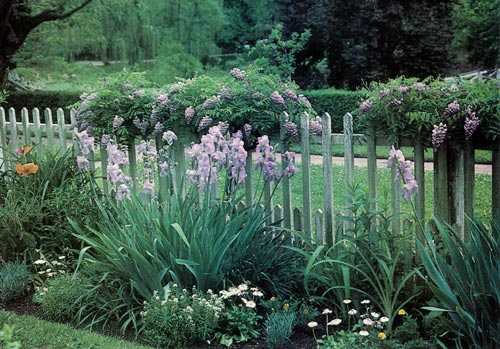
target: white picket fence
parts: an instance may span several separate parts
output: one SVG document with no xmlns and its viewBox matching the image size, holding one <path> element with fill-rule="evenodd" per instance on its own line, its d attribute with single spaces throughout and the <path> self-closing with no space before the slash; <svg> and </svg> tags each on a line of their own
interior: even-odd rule
<svg viewBox="0 0 500 349">
<path fill-rule="evenodd" d="M 269 214 L 284 227 L 297 229 L 305 232 L 316 238 L 318 242 L 330 245 L 334 242 L 338 232 L 349 232 L 351 226 L 347 223 L 341 223 L 336 219 L 335 211 L 341 211 L 344 216 L 352 216 L 352 203 L 348 200 L 342 203 L 342 207 L 334 201 L 334 190 L 341 190 L 344 194 L 345 188 L 333 188 L 332 144 L 342 144 L 344 148 L 344 182 L 352 185 L 354 181 L 354 145 L 367 147 L 367 180 L 372 209 L 377 209 L 377 178 L 376 145 L 390 145 L 384 142 L 384 137 L 379 138 L 368 128 L 366 136 L 353 134 L 352 117 L 349 113 L 344 118 L 344 130 L 342 134 L 334 134 L 324 133 L 321 139 L 313 139 L 309 132 L 309 118 L 304 115 L 301 119 L 302 203 L 292 203 L 291 183 L 295 178 L 283 178 L 281 186 L 283 193 L 283 202 L 273 206 L 270 186 L 266 187 L 264 198 L 269 205 Z M 16 165 L 7 150 L 14 151 L 22 146 L 35 144 L 46 146 L 50 152 L 65 151 L 70 147 L 78 152 L 78 145 L 72 130 L 74 119 L 74 112 L 57 109 L 55 119 L 50 110 L 45 110 L 45 123 L 40 123 L 40 110 L 34 109 L 30 114 L 26 108 L 22 109 L 19 116 L 12 107 L 7 113 L 0 107 L 0 137 L 1 141 L 0 158 L 1 169 L 12 168 Z M 446 174 L 446 160 L 437 153 L 435 165 L 435 183 L 439 183 L 435 188 L 436 195 L 434 196 L 435 214 L 445 218 L 453 211 L 454 224 L 464 231 L 466 214 L 473 209 L 472 196 L 474 185 L 474 159 L 467 158 L 461 172 L 449 179 Z M 323 151 L 322 157 L 324 206 L 320 208 L 312 207 L 310 145 L 314 142 L 321 142 Z M 416 211 L 418 219 L 425 220 L 425 201 L 424 154 L 424 146 L 417 140 L 402 140 L 401 145 L 414 147 L 414 164 L 415 176 L 419 186 L 419 192 L 416 198 Z M 400 214 L 401 210 L 401 180 L 395 180 L 392 184 L 391 196 L 392 214 L 392 232 L 399 235 L 403 228 Z M 495 206 L 500 200 L 500 144 L 497 150 L 493 149 L 493 175 L 492 206 L 493 214 L 500 213 L 500 205 Z M 177 163 L 174 175 L 174 183 L 184 178 L 186 169 L 184 150 L 184 145 L 176 142 L 172 153 Z M 253 166 L 248 156 L 245 200 L 248 205 L 254 199 Z M 135 147 L 129 145 L 128 157 L 131 164 L 130 169 L 132 175 L 138 172 L 135 160 L 137 156 Z M 326 113 L 322 118 L 324 131 L 331 129 L 331 117 Z M 91 168 L 98 166 L 105 167 L 106 153 L 102 148 L 100 158 L 102 163 L 91 162 Z M 449 197 L 448 188 L 455 183 L 461 183 L 461 189 L 453 192 L 453 197 Z M 458 209 L 449 206 L 455 201 L 463 203 Z M 65 123 L 65 114 L 69 113 L 71 123 Z M 102 187 L 107 191 L 108 185 L 104 177 Z M 376 227 L 377 221 L 372 226 Z"/>
</svg>

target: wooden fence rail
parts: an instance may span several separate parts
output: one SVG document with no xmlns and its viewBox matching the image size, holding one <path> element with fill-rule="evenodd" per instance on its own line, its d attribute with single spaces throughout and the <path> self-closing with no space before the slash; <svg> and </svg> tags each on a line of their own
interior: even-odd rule
<svg viewBox="0 0 500 349">
<path fill-rule="evenodd" d="M 283 202 L 279 205 L 274 205 L 270 193 L 270 185 L 265 188 L 265 199 L 274 220 L 281 221 L 282 226 L 303 231 L 318 239 L 318 243 L 333 244 L 338 231 L 349 233 L 352 227 L 348 219 L 341 222 L 336 217 L 333 209 L 342 207 L 333 200 L 334 191 L 342 191 L 343 195 L 346 187 L 334 188 L 331 144 L 342 144 L 344 148 L 344 175 L 343 182 L 351 186 L 354 182 L 354 147 L 367 146 L 367 180 L 369 191 L 369 198 L 377 199 L 377 178 L 376 145 L 388 145 L 383 137 L 377 138 L 373 128 L 368 128 L 366 136 L 353 134 L 352 117 L 349 113 L 344 118 L 344 132 L 340 134 L 324 133 L 321 138 L 309 137 L 309 119 L 305 114 L 301 119 L 302 199 L 301 203 L 293 203 L 290 182 L 298 179 L 285 177 L 282 182 Z M 31 113 L 31 118 L 27 109 L 23 108 L 18 116 L 12 107 L 7 113 L 0 107 L 0 169 L 15 168 L 15 158 L 10 154 L 24 145 L 40 144 L 45 145 L 50 152 L 65 151 L 71 146 L 76 153 L 78 146 L 71 124 L 65 123 L 64 111 L 58 108 L 55 117 L 48 108 L 44 111 L 46 124 L 40 123 L 40 110 L 34 109 Z M 453 155 L 450 161 L 450 150 L 443 146 L 435 155 L 434 167 L 435 176 L 434 214 L 445 219 L 456 226 L 466 239 L 465 216 L 473 213 L 474 164 L 470 148 L 456 147 L 452 150 Z M 312 207 L 310 145 L 314 142 L 321 142 L 323 151 L 323 185 L 324 207 Z M 414 170 L 420 188 L 416 200 L 416 213 L 418 218 L 425 222 L 425 214 L 424 145 L 417 139 L 401 140 L 400 145 L 410 146 L 414 148 Z M 499 213 L 500 191 L 500 145 L 495 144 L 490 147 L 493 152 L 493 171 L 492 210 L 494 215 Z M 401 179 L 396 179 L 392 184 L 391 196 L 393 234 L 399 234 L 403 228 L 400 215 L 401 207 Z M 173 153 L 174 159 L 178 164 L 173 175 L 174 183 L 178 183 L 185 175 L 184 145 L 174 142 Z M 246 166 L 248 175 L 245 185 L 245 201 L 248 205 L 254 200 L 253 165 L 249 156 Z M 133 178 L 137 173 L 137 158 L 136 147 L 132 144 L 128 144 L 128 156 L 130 163 L 130 174 Z M 100 149 L 100 162 L 91 160 L 91 169 L 101 166 L 105 169 L 107 159 L 105 149 Z M 352 200 L 347 199 L 341 211 L 344 216 L 353 217 Z M 326 113 L 322 118 L 323 130 L 331 129 L 331 117 Z M 110 186 L 103 177 L 103 190 L 108 191 Z M 74 124 L 74 112 L 70 111 L 70 121 Z M 375 219 L 372 224 L 374 231 L 378 223 Z M 377 209 L 376 199 L 370 208 Z"/>
</svg>

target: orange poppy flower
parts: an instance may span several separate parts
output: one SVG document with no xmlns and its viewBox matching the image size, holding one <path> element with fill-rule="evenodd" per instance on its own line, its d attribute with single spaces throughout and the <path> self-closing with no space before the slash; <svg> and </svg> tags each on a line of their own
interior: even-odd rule
<svg viewBox="0 0 500 349">
<path fill-rule="evenodd" d="M 33 174 L 37 173 L 39 168 L 38 165 L 37 165 L 33 163 L 27 163 L 25 164 L 17 164 L 16 167 L 16 171 L 21 177 L 25 177 L 26 175 Z"/>
</svg>

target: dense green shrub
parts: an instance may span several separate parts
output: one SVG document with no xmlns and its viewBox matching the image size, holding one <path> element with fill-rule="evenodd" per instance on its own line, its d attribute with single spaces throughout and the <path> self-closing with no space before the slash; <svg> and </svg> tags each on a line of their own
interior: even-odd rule
<svg viewBox="0 0 500 349">
<path fill-rule="evenodd" d="M 87 224 L 91 224 L 93 207 L 89 201 L 90 193 L 82 190 L 87 183 L 88 179 L 80 173 L 70 150 L 61 155 L 55 155 L 50 153 L 43 148 L 36 148 L 23 147 L 14 158 L 17 164 L 15 168 L 0 173 L 0 234 L 2 238 L 0 242 L 0 253 L 4 259 L 12 259 L 17 254 L 33 254 L 36 247 L 48 255 L 54 254 L 58 255 L 63 254 L 65 248 L 79 247 L 80 243 L 72 234 L 71 228 L 67 222 L 67 216 Z"/>
<path fill-rule="evenodd" d="M 92 285 L 82 275 L 76 274 L 60 274 L 51 279 L 49 279 L 46 286 L 39 287 L 33 299 L 42 306 L 44 316 L 48 319 L 56 321 L 67 320 L 74 320 L 81 307 L 95 294 L 88 292 Z"/>
<path fill-rule="evenodd" d="M 69 113 L 67 108 L 80 100 L 81 91 L 10 91 L 5 102 L 2 106 L 6 109 L 13 107 L 19 114 L 23 107 L 26 107 L 30 112 L 34 108 L 38 108 L 40 112 L 41 123 L 45 121 L 45 116 L 43 112 L 46 108 L 50 108 L 54 116 L 58 107 L 65 110 L 66 122 L 70 123 Z"/>
<path fill-rule="evenodd" d="M 361 91 L 352 91 L 332 89 L 324 89 L 320 90 L 303 91 L 304 95 L 309 99 L 315 110 L 320 116 L 326 112 L 329 113 L 332 118 L 332 131 L 338 133 L 343 132 L 343 117 L 347 112 L 351 113 L 357 109 L 361 101 L 366 97 L 366 93 Z M 354 132 L 363 132 L 360 124 L 354 121 Z"/>
<path fill-rule="evenodd" d="M 450 141 L 456 144 L 463 144 L 467 141 L 481 141 L 494 139 L 498 136 L 500 127 L 500 112 L 498 100 L 498 92 L 500 85 L 500 80 L 496 79 L 485 81 L 478 79 L 471 82 L 462 80 L 450 81 L 427 79 L 423 81 L 413 78 L 398 78 L 385 83 L 372 83 L 365 92 L 368 98 L 360 104 L 357 118 L 362 124 L 375 126 L 376 131 L 386 135 L 396 142 L 401 137 L 420 138 L 428 146 L 433 146 L 436 150 L 443 142 Z"/>
<path fill-rule="evenodd" d="M 194 288 L 192 290 L 182 289 L 176 284 L 169 284 L 164 288 L 163 297 L 160 297 L 156 291 L 150 300 L 144 303 L 144 309 L 141 313 L 143 325 L 143 330 L 142 334 L 150 345 L 160 346 L 168 348 L 178 348 L 196 342 L 206 341 L 213 338 L 215 331 L 218 326 L 220 316 L 224 309 L 224 305 L 222 297 L 209 291 L 208 293 L 204 293 Z"/>
<path fill-rule="evenodd" d="M 12 300 L 21 297 L 29 290 L 32 276 L 25 264 L 17 261 L 13 262 L 2 262 L 0 259 L 0 303 Z"/>
<path fill-rule="evenodd" d="M 314 118 L 316 114 L 306 97 L 295 93 L 296 86 L 292 83 L 282 83 L 278 77 L 263 74 L 256 70 L 243 71 L 233 67 L 230 73 L 220 79 L 206 76 L 198 76 L 192 79 L 183 80 L 167 86 L 162 90 L 149 91 L 132 81 L 133 76 L 123 76 L 107 81 L 97 92 L 84 95 L 77 109 L 77 124 L 80 130 L 91 128 L 93 136 L 99 139 L 104 134 L 117 135 L 120 143 L 138 137 L 145 139 L 154 137 L 166 130 L 173 130 L 179 136 L 200 136 L 206 132 L 210 126 L 223 122 L 227 123 L 231 132 L 245 132 L 245 140 L 251 145 L 260 135 L 278 133 L 285 111 L 291 124 L 286 130 L 298 138 L 297 127 L 301 113 L 306 111 Z"/>
</svg>

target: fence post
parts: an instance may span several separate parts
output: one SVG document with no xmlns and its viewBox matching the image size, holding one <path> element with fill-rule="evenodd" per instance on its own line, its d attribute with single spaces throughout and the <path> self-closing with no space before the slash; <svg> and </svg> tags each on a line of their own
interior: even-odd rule
<svg viewBox="0 0 500 349">
<path fill-rule="evenodd" d="M 399 170 L 395 163 L 391 168 L 391 193 L 392 197 L 391 199 L 392 221 L 392 236 L 399 236 L 401 232 L 401 177 L 398 172 Z"/>
<path fill-rule="evenodd" d="M 72 143 L 73 155 L 75 158 L 79 151 L 78 141 L 74 132 L 71 132 L 72 136 Z M 76 119 L 76 112 L 73 108 L 72 110 L 71 108 L 70 113 L 71 128 L 75 127 Z M 73 131 L 73 129 L 69 130 L 72 131 Z"/>
<path fill-rule="evenodd" d="M 172 152 L 175 163 L 174 174 L 174 182 L 173 184 L 175 192 L 176 193 L 184 197 L 186 190 L 186 185 L 183 185 L 183 180 L 186 173 L 186 166 L 184 145 L 181 140 L 172 143 Z"/>
<path fill-rule="evenodd" d="M 303 231 L 311 236 L 313 230 L 312 227 L 312 206 L 311 197 L 310 158 L 309 129 L 309 117 L 307 113 L 303 113 L 301 116 L 301 134 L 302 156 L 302 178 L 303 188 L 302 192 L 303 198 Z"/>
<path fill-rule="evenodd" d="M 0 153 L 2 154 L 2 162 L 0 162 L 0 169 L 8 169 L 9 167 L 9 163 L 8 158 L 9 154 L 3 149 L 7 150 L 7 129 L 6 131 L 7 126 L 6 122 L 5 111 L 4 109 L 0 107 L 0 144 L 2 149 L 0 149 Z"/>
<path fill-rule="evenodd" d="M 266 217 L 267 215 L 266 223 L 267 225 L 271 225 L 272 221 L 272 195 L 271 197 L 272 191 L 272 181 L 265 179 L 264 182 L 264 198 L 265 206 L 264 204 L 265 212 Z"/>
<path fill-rule="evenodd" d="M 252 154 L 250 150 L 249 149 L 247 156 L 245 166 L 246 177 L 245 180 L 245 197 L 246 207 L 251 207 L 253 202 L 253 167 Z"/>
<path fill-rule="evenodd" d="M 424 236 L 424 231 L 418 227 L 425 225 L 425 168 L 424 149 L 422 141 L 419 137 L 415 143 L 414 150 L 415 178 L 417 182 L 418 186 L 418 190 L 415 201 L 416 205 L 416 218 L 423 225 L 417 224 L 417 228 L 416 235 L 419 240 L 423 242 Z"/>
<path fill-rule="evenodd" d="M 376 179 L 377 169 L 376 142 L 376 137 L 375 126 L 373 122 L 369 123 L 367 131 L 368 139 L 368 147 L 367 161 L 368 181 L 370 208 L 373 212 L 377 210 L 377 181 Z M 377 222 L 374 220 L 372 220 L 371 225 L 371 231 L 375 231 Z"/>
<path fill-rule="evenodd" d="M 450 223 L 454 225 L 459 236 L 464 241 L 464 227 L 465 223 L 464 210 L 464 187 L 465 183 L 464 178 L 464 150 L 462 145 L 450 142 L 448 154 L 449 186 L 449 205 Z"/>
<path fill-rule="evenodd" d="M 100 142 L 99 143 L 101 163 L 101 169 L 103 173 L 103 191 L 106 195 L 110 193 L 109 184 L 107 179 L 107 175 L 108 157 L 106 146 Z"/>
<path fill-rule="evenodd" d="M 448 172 L 446 154 L 447 156 L 447 146 L 446 142 L 441 144 L 437 151 L 434 151 L 434 182 L 435 186 L 434 191 L 434 215 L 439 219 L 443 221 L 449 222 L 448 199 Z"/>
<path fill-rule="evenodd" d="M 325 236 L 324 240 L 326 245 L 330 248 L 335 243 L 334 226 L 334 208 L 333 175 L 332 152 L 331 117 L 328 113 L 325 113 L 322 118 L 322 128 L 323 164 L 324 190 L 325 203 L 324 208 L 324 236 Z"/>
<path fill-rule="evenodd" d="M 353 137 L 353 119 L 351 113 L 346 113 L 343 118 L 344 134 L 343 140 L 344 146 L 344 160 L 345 182 L 345 187 L 350 189 L 346 193 L 346 210 L 345 215 L 349 219 L 345 221 L 344 232 L 353 230 L 353 224 L 352 220 L 353 216 L 353 212 L 352 207 L 354 199 L 351 192 L 354 180 L 354 160 Z"/>
<path fill-rule="evenodd" d="M 474 214 L 474 210 L 475 174 L 475 170 L 474 147 L 472 141 L 469 140 L 465 142 L 464 157 L 464 212 L 467 217 L 472 218 Z M 464 240 L 469 242 L 470 236 L 470 229 L 469 224 L 466 223 L 464 226 Z"/>
<path fill-rule="evenodd" d="M 283 176 L 282 179 L 283 201 L 283 225 L 285 228 L 292 229 L 292 219 L 293 215 L 292 210 L 292 198 L 291 191 L 290 180 L 288 176 Z M 282 156 L 285 152 L 289 150 L 288 144 L 285 142 L 287 136 L 286 131 L 282 126 L 288 116 L 285 111 L 281 119 L 280 139 L 281 137 L 281 148 L 283 149 Z M 287 166 L 282 160 L 282 170 Z M 298 227 L 293 227 L 296 229 Z"/>
</svg>

